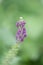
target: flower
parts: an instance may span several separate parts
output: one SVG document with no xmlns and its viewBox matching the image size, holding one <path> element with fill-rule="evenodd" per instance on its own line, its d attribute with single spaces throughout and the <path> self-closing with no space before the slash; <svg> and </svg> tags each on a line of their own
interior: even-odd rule
<svg viewBox="0 0 43 65">
<path fill-rule="evenodd" d="M 27 35 L 26 32 L 25 24 L 26 24 L 24 20 L 19 20 L 16 24 L 16 25 L 18 29 L 17 33 L 16 34 L 16 40 L 20 41 L 21 43 Z"/>
</svg>

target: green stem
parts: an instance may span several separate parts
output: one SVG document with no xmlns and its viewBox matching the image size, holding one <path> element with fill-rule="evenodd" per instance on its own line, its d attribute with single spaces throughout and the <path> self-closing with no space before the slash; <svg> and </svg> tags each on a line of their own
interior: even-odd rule
<svg viewBox="0 0 43 65">
<path fill-rule="evenodd" d="M 12 46 L 12 47 L 8 52 L 5 57 L 2 65 L 10 65 L 9 60 L 10 62 L 13 58 L 14 57 L 17 55 L 19 48 L 19 44 L 16 44 Z"/>
</svg>

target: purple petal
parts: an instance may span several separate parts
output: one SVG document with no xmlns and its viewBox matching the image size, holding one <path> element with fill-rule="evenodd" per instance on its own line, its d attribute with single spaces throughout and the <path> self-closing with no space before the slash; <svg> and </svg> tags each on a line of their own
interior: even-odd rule
<svg viewBox="0 0 43 65">
<path fill-rule="evenodd" d="M 28 35 L 24 34 L 24 38 L 25 37 Z"/>
<path fill-rule="evenodd" d="M 24 31 L 26 32 L 26 29 L 24 27 L 23 30 Z"/>
<path fill-rule="evenodd" d="M 20 35 L 21 31 L 22 30 L 18 30 L 17 34 Z"/>
<path fill-rule="evenodd" d="M 24 27 L 22 33 L 22 34 L 26 33 L 26 29 Z"/>
<path fill-rule="evenodd" d="M 21 38 L 20 40 L 22 43 L 23 39 L 23 38 Z"/>
<path fill-rule="evenodd" d="M 19 36 L 20 40 L 22 37 L 23 36 Z"/>
<path fill-rule="evenodd" d="M 24 20 L 22 23 L 25 24 L 26 24 Z"/>
<path fill-rule="evenodd" d="M 24 37 L 23 39 L 23 36 L 19 36 L 19 40 L 22 41 L 23 41 Z"/>
</svg>

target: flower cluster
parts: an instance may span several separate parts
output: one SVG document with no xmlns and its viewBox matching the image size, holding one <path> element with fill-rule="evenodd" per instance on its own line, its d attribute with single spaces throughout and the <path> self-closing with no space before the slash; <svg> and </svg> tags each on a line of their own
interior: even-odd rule
<svg viewBox="0 0 43 65">
<path fill-rule="evenodd" d="M 18 29 L 16 36 L 16 40 L 22 42 L 27 35 L 26 34 L 25 24 L 26 24 L 24 20 L 19 20 L 16 24 L 16 25 Z"/>
</svg>

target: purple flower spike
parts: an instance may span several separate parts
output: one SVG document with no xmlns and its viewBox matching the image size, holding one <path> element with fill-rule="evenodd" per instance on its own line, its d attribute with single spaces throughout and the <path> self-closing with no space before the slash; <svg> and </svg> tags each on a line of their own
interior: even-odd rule
<svg viewBox="0 0 43 65">
<path fill-rule="evenodd" d="M 26 34 L 25 24 L 26 24 L 24 20 L 23 21 L 22 16 L 19 21 L 19 22 L 16 23 L 16 25 L 18 28 L 17 34 L 16 35 L 16 39 L 20 42 L 22 42 L 27 35 Z"/>
</svg>

